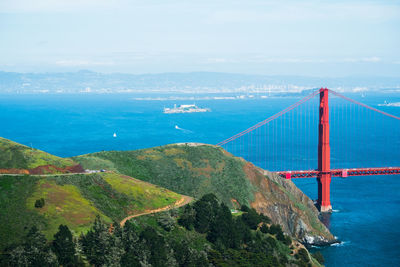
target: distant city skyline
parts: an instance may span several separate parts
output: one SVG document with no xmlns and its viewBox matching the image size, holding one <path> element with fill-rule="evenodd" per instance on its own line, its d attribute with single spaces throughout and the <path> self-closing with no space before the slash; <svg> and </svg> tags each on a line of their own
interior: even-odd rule
<svg viewBox="0 0 400 267">
<path fill-rule="evenodd" d="M 316 76 L 327 77 L 359 75 L 400 76 L 400 1 L 365 1 L 359 0 L 341 1 L 282 1 L 256 0 L 249 2 L 232 0 L 206 1 L 154 0 L 141 1 L 115 0 L 57 0 L 2 0 L 0 4 L 0 71 L 33 72 L 60 72 L 86 69 L 101 72 L 148 73 L 206 71 L 250 74 Z"/>
</svg>

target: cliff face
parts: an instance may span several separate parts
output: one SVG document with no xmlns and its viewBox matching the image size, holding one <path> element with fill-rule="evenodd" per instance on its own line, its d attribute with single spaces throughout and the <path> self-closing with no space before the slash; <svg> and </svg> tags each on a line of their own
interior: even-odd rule
<svg viewBox="0 0 400 267">
<path fill-rule="evenodd" d="M 301 242 L 306 245 L 324 245 L 336 242 L 334 237 L 318 218 L 319 212 L 315 207 L 313 201 L 297 188 L 291 180 L 283 179 L 272 173 L 258 168 L 247 162 L 243 168 L 247 177 L 254 186 L 258 189 L 254 194 L 254 201 L 251 202 L 251 206 L 260 212 L 270 217 L 273 222 L 279 224 L 283 227 L 284 231 L 295 237 Z"/>
<path fill-rule="evenodd" d="M 335 242 L 334 237 L 318 218 L 319 213 L 310 199 L 304 194 L 289 180 L 282 179 L 271 173 L 256 167 L 252 164 L 234 156 L 219 147 L 201 144 L 184 143 L 134 151 L 111 151 L 101 152 L 75 157 L 74 160 L 82 164 L 84 168 L 108 166 L 114 170 L 130 176 L 156 184 L 176 192 L 198 198 L 207 193 L 213 193 L 230 207 L 235 208 L 244 204 L 251 206 L 270 217 L 274 223 L 282 225 L 284 231 L 304 244 L 309 245 L 323 245 Z"/>
</svg>

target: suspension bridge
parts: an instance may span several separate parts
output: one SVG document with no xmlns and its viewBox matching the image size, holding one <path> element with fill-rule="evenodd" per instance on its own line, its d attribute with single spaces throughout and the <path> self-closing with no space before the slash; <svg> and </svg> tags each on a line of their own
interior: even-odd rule
<svg viewBox="0 0 400 267">
<path fill-rule="evenodd" d="M 357 101 L 327 88 L 322 88 L 313 92 L 299 101 L 274 115 L 222 141 L 217 144 L 236 156 L 240 156 L 263 168 L 274 171 L 283 179 L 302 178 L 317 178 L 318 192 L 317 206 L 321 212 L 329 212 L 333 209 L 330 200 L 330 185 L 332 177 L 342 177 L 380 175 L 393 175 L 400 174 L 400 117 L 388 113 Z M 334 106 L 330 114 L 329 103 L 329 95 L 333 96 Z M 335 157 L 331 158 L 331 143 L 333 143 L 332 150 Z M 331 159 L 335 166 L 331 169 Z M 389 150 L 391 154 L 387 156 Z"/>
</svg>

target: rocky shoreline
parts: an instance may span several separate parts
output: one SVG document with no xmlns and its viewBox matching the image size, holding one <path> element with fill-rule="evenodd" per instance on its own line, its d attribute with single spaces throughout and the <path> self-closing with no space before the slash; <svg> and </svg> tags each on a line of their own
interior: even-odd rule
<svg viewBox="0 0 400 267">
<path fill-rule="evenodd" d="M 322 236 L 312 236 L 306 235 L 302 238 L 304 239 L 299 240 L 304 246 L 308 248 L 315 247 L 324 247 L 329 246 L 335 244 L 341 243 L 341 241 L 337 239 L 331 240 L 329 240 Z"/>
</svg>

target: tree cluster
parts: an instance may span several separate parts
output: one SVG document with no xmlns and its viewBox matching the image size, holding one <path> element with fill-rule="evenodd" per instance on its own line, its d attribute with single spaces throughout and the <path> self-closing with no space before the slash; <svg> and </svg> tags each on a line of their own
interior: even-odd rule
<svg viewBox="0 0 400 267">
<path fill-rule="evenodd" d="M 270 224 L 270 219 L 254 210 L 244 206 L 242 215 L 232 216 L 230 209 L 224 204 L 219 202 L 215 195 L 207 194 L 191 205 L 185 206 L 180 213 L 176 211 L 154 215 L 152 223 L 147 222 L 140 225 L 128 221 L 122 229 L 117 222 L 109 226 L 97 216 L 89 232 L 75 239 L 66 225 L 60 225 L 58 231 L 54 236 L 54 240 L 50 242 L 34 226 L 27 234 L 23 244 L 12 246 L 5 251 L 0 266 L 82 266 L 86 265 L 97 266 L 231 266 L 285 266 L 290 265 L 309 266 L 310 258 L 307 251 L 300 249 L 294 258 L 287 257 L 291 241 L 290 237 L 286 236 L 279 225 Z M 200 242 L 207 245 L 201 246 L 192 244 Z"/>
<path fill-rule="evenodd" d="M 71 232 L 68 227 L 64 225 L 59 225 L 59 231 L 54 236 L 54 240 L 49 243 L 43 234 L 34 226 L 27 233 L 22 244 L 12 246 L 8 248 L 3 252 L 3 256 L 0 262 L 2 266 L 57 266 L 61 265 L 66 267 L 71 266 L 83 266 L 82 260 L 78 257 L 75 240 L 74 240 Z"/>
<path fill-rule="evenodd" d="M 193 230 L 206 235 L 207 240 L 213 244 L 213 249 L 208 252 L 208 260 L 215 266 L 283 266 L 289 263 L 289 259 L 281 249 L 281 245 L 288 246 L 293 242 L 290 237 L 284 234 L 280 225 L 273 224 L 269 226 L 271 220 L 266 215 L 260 214 L 254 209 L 246 206 L 242 206 L 243 215 L 234 217 L 227 206 L 223 203 L 219 203 L 214 194 L 207 194 L 192 205 L 186 206 L 177 222 L 189 230 Z"/>
<path fill-rule="evenodd" d="M 180 240 L 180 243 L 173 240 L 167 240 L 165 234 L 154 227 L 149 225 L 140 231 L 133 223 L 126 223 L 124 228 L 120 228 L 118 224 L 114 225 L 112 233 L 104 222 L 97 218 L 92 228 L 86 235 L 81 235 L 80 242 L 83 252 L 90 264 L 97 266 L 208 266 L 206 255 L 205 253 L 200 253 L 192 249 L 186 244 L 186 240 Z M 165 227 L 167 231 L 171 230 L 171 216 L 165 215 L 170 217 L 166 219 L 163 215 L 159 217 L 159 223 L 161 227 Z"/>
</svg>

